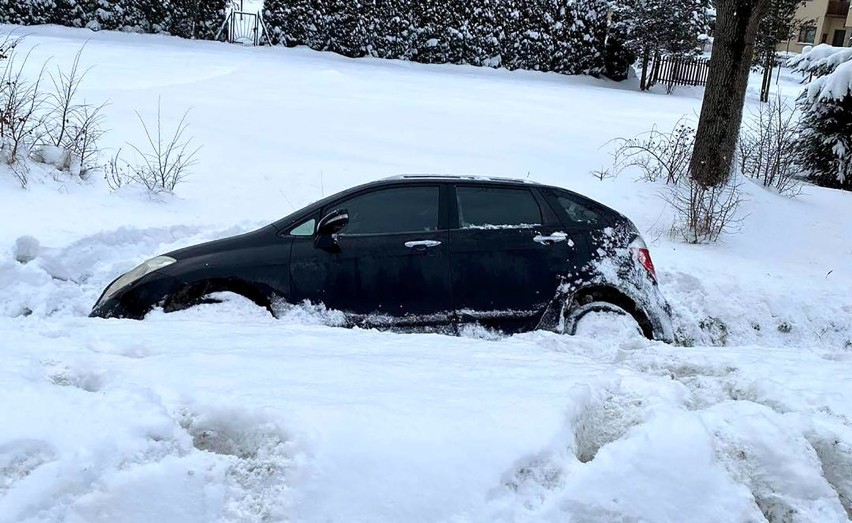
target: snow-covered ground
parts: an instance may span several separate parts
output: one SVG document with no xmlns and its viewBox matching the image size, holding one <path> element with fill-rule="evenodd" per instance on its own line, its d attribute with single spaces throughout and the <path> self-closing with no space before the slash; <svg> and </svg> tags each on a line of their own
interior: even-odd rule
<svg viewBox="0 0 852 523">
<path fill-rule="evenodd" d="M 798 199 L 785 199 L 748 182 L 743 231 L 714 246 L 686 246 L 666 238 L 673 217 L 660 195 L 663 186 L 636 181 L 633 172 L 600 181 L 589 173 L 610 163 L 608 141 L 697 114 L 701 90 L 680 90 L 674 96 L 636 93 L 632 85 L 546 74 L 347 58 L 300 49 L 251 48 L 169 38 L 43 27 L 21 29 L 33 71 L 45 60 L 67 65 L 86 41 L 83 64 L 92 68 L 80 92 L 93 104 L 108 101 L 105 146 L 115 148 L 143 137 L 134 110 L 150 120 L 160 98 L 168 128 L 187 110 L 200 161 L 174 197 L 151 198 L 132 186 L 111 194 L 102 179 L 84 183 L 37 174 L 26 192 L 0 172 L 0 521 L 115 522 L 303 521 L 308 522 L 482 522 L 505 521 L 649 522 L 848 521 L 852 508 L 852 194 L 810 187 Z M 577 338 L 536 332 L 506 338 L 473 328 L 460 338 L 333 328 L 334 312 L 297 306 L 276 320 L 239 299 L 170 315 L 154 312 L 143 322 L 86 318 L 101 289 L 116 275 L 161 252 L 264 225 L 313 200 L 354 184 L 402 172 L 456 173 L 524 177 L 568 187 L 600 200 L 631 216 L 649 240 L 664 292 L 673 306 L 683 347 L 610 336 L 605 328 Z M 800 88 L 788 73 L 778 86 L 784 96 L 795 97 Z"/>
</svg>

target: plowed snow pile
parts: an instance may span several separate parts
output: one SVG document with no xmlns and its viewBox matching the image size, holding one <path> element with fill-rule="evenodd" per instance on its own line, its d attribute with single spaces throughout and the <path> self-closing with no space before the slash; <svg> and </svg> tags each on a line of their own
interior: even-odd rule
<svg viewBox="0 0 852 523">
<path fill-rule="evenodd" d="M 635 181 L 631 173 L 601 181 L 588 174 L 610 161 L 604 142 L 658 125 L 664 128 L 699 108 L 700 93 L 642 94 L 607 81 L 545 74 L 346 58 L 300 49 L 242 48 L 225 44 L 47 27 L 23 29 L 33 71 L 49 56 L 56 65 L 68 64 L 87 40 L 82 65 L 92 68 L 80 91 L 92 104 L 108 101 L 105 146 L 115 149 L 143 137 L 134 110 L 150 119 L 160 98 L 168 127 L 188 108 L 192 135 L 203 148 L 191 176 L 172 196 L 152 198 L 132 187 L 112 193 L 101 179 L 79 182 L 34 169 L 27 191 L 0 169 L 0 522 L 209 522 L 213 521 L 412 522 L 574 521 L 579 522 L 842 522 L 852 516 L 852 195 L 808 186 L 802 196 L 789 200 L 747 182 L 743 231 L 714 246 L 687 246 L 667 239 L 673 216 L 660 197 L 661 185 Z M 144 322 L 89 319 L 87 314 L 102 289 L 117 275 L 164 251 L 253 229 L 336 190 L 405 171 L 527 177 L 577 190 L 624 212 L 642 229 L 659 271 L 662 289 L 674 308 L 680 347 L 612 334 L 604 323 L 574 338 L 543 332 L 508 337 L 472 327 L 459 337 L 341 329 L 335 312 L 308 306 L 289 307 L 276 319 L 238 297 L 172 315 L 154 311 Z M 783 96 L 796 96 L 798 79 L 785 76 L 780 85 Z"/>
</svg>

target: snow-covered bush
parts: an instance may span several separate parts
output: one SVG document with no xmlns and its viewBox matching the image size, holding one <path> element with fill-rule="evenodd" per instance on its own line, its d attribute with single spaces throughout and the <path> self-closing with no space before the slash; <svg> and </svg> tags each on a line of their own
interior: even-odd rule
<svg viewBox="0 0 852 523">
<path fill-rule="evenodd" d="M 819 185 L 852 190 L 852 49 L 820 45 L 790 61 L 789 65 L 802 72 L 817 76 L 807 87 L 798 100 L 802 115 L 800 122 L 800 137 L 797 150 L 799 161 L 810 179 Z"/>
<path fill-rule="evenodd" d="M 414 22 L 412 18 L 414 13 L 407 8 L 409 0 L 388 0 L 376 4 L 373 8 L 373 16 L 365 21 L 365 26 L 368 30 L 370 36 L 367 45 L 368 54 L 379 58 L 411 60 L 413 47 L 412 43 Z"/>
<path fill-rule="evenodd" d="M 28 4 L 23 3 L 19 0 L 0 0 L 0 23 L 5 24 L 20 24 L 29 18 L 29 13 Z"/>
<path fill-rule="evenodd" d="M 46 72 L 46 63 L 35 76 L 26 76 L 28 55 L 20 56 L 14 50 L 19 40 L 8 39 L 0 45 L 0 56 L 7 56 L 0 63 L 0 160 L 9 167 L 23 188 L 29 184 L 29 167 L 32 161 L 54 167 L 57 173 L 66 173 L 83 179 L 96 166 L 98 158 L 98 142 L 104 133 L 101 127 L 101 106 L 92 106 L 77 98 L 77 90 L 85 74 L 80 69 L 80 51 L 69 69 L 58 68 L 53 72 Z"/>
<path fill-rule="evenodd" d="M 42 112 L 45 96 L 41 88 L 43 77 L 43 71 L 34 79 L 28 78 L 24 73 L 27 57 L 19 58 L 16 53 L 15 47 L 19 41 L 7 39 L 4 44 L 6 57 L 0 64 L 0 161 L 10 167 L 22 187 L 26 187 L 29 181 L 27 164 L 26 160 L 33 146 L 40 140 L 43 127 Z"/>
<path fill-rule="evenodd" d="M 351 57 L 361 57 L 365 55 L 368 36 L 363 25 L 365 19 L 363 15 L 371 7 L 369 3 L 356 0 L 317 0 L 319 10 L 322 16 L 319 34 L 321 41 L 320 49 Z"/>
<path fill-rule="evenodd" d="M 226 0 L 0 0 L 0 23 L 28 25 L 55 24 L 73 27 L 86 27 L 96 30 L 103 29 L 150 33 L 165 33 L 188 38 L 213 39 L 224 19 Z"/>
<path fill-rule="evenodd" d="M 344 2 L 340 0 L 265 0 L 264 16 L 273 43 L 290 46 L 305 45 L 314 49 L 331 51 L 353 57 L 366 55 L 384 58 L 411 60 L 426 63 L 449 63 L 561 72 L 567 74 L 601 74 L 604 69 L 604 53 L 609 2 L 605 0 L 579 0 L 569 3 L 552 0 L 524 0 L 512 3 L 499 0 L 449 0 L 445 2 L 422 2 L 403 0 Z"/>
<path fill-rule="evenodd" d="M 49 75 L 54 91 L 46 93 L 45 105 L 47 109 L 44 119 L 43 143 L 35 148 L 33 153 L 36 160 L 53 166 L 60 170 L 85 179 L 89 172 L 97 164 L 98 142 L 104 132 L 101 127 L 103 106 L 93 106 L 77 99 L 77 91 L 86 73 L 80 70 L 81 49 L 77 54 L 70 68 L 66 72 L 59 68 Z"/>
<path fill-rule="evenodd" d="M 317 45 L 318 40 L 316 35 L 319 31 L 320 22 L 317 11 L 310 0 L 265 0 L 263 15 L 269 31 L 269 38 L 273 44 L 281 44 L 290 47 L 298 45 L 307 45 L 311 47 Z"/>
<path fill-rule="evenodd" d="M 169 13 L 169 22 L 166 30 L 173 35 L 185 38 L 205 40 L 213 40 L 225 17 L 225 0 L 170 0 L 171 9 Z"/>
<path fill-rule="evenodd" d="M 146 137 L 146 142 L 140 146 L 129 144 L 136 156 L 130 162 L 122 160 L 119 152 L 103 167 L 98 165 L 99 155 L 98 142 L 103 135 L 101 110 L 103 105 L 95 106 L 78 99 L 77 90 L 86 73 L 80 69 L 81 48 L 69 68 L 47 72 L 46 63 L 35 77 L 25 75 L 28 55 L 16 56 L 17 39 L 0 40 L 0 161 L 9 167 L 23 188 L 30 182 L 30 167 L 34 162 L 51 168 L 57 177 L 64 173 L 85 180 L 94 169 L 102 170 L 110 187 L 115 189 L 128 183 L 139 183 L 153 193 L 172 192 L 185 177 L 194 160 L 198 149 L 191 147 L 191 138 L 187 137 L 186 112 L 178 123 L 174 133 L 168 134 L 163 128 L 159 103 L 156 122 L 152 126 L 139 116 Z"/>
<path fill-rule="evenodd" d="M 167 32 L 169 12 L 169 5 L 161 0 L 125 0 L 118 2 L 113 2 L 113 8 L 122 12 L 122 17 L 117 17 L 120 21 L 119 29 L 130 32 L 157 33 Z"/>
<path fill-rule="evenodd" d="M 738 145 L 739 166 L 742 174 L 758 181 L 765 187 L 773 188 L 783 195 L 796 196 L 801 192 L 801 184 L 796 177 L 800 172 L 796 154 L 796 148 L 798 141 L 798 124 L 793 107 L 779 96 L 761 105 L 745 119 L 740 134 Z"/>
<path fill-rule="evenodd" d="M 464 25 L 462 3 L 456 0 L 446 2 L 422 3 L 415 2 L 408 7 L 413 13 L 411 17 L 415 25 L 410 29 L 408 41 L 409 50 L 404 52 L 412 60 L 422 63 L 463 63 L 464 34 L 459 29 Z"/>
<path fill-rule="evenodd" d="M 461 18 L 464 22 L 460 28 L 463 40 L 462 53 L 463 62 L 471 65 L 497 67 L 502 65 L 501 49 L 503 36 L 509 19 L 508 15 L 509 7 L 503 0 L 482 0 L 472 3 L 463 3 L 463 10 Z"/>
</svg>

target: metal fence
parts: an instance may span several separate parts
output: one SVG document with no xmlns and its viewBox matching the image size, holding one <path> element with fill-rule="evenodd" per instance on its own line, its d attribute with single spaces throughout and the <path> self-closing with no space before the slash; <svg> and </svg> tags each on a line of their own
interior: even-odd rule
<svg viewBox="0 0 852 523">
<path fill-rule="evenodd" d="M 701 57 L 661 56 L 653 58 L 650 64 L 649 87 L 659 83 L 666 85 L 669 90 L 676 86 L 701 86 L 707 83 L 709 68 L 709 59 Z"/>
<path fill-rule="evenodd" d="M 227 11 L 227 16 L 216 36 L 216 40 L 220 40 L 224 34 L 228 42 L 255 46 L 265 44 L 271 44 L 266 26 L 261 13 L 262 3 L 258 4 L 256 0 L 250 0 L 246 6 L 246 0 L 233 0 L 230 7 Z"/>
</svg>

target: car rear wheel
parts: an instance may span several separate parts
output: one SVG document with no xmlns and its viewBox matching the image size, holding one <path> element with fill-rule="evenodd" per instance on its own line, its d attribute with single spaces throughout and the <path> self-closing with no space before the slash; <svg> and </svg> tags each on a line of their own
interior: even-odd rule
<svg viewBox="0 0 852 523">
<path fill-rule="evenodd" d="M 623 339 L 637 336 L 644 337 L 643 329 L 631 313 L 616 305 L 601 301 L 593 301 L 573 308 L 566 314 L 564 332 L 568 334 L 600 338 L 601 337 Z"/>
</svg>

